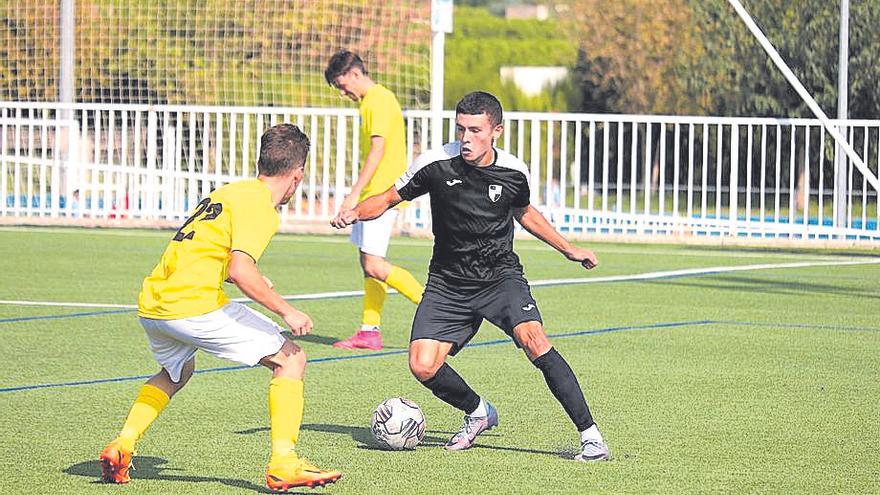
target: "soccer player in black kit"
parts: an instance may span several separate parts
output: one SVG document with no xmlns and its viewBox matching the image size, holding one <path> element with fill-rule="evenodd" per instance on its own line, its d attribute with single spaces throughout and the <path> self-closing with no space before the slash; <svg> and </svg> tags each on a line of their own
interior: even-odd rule
<svg viewBox="0 0 880 495">
<path fill-rule="evenodd" d="M 528 231 L 573 261 L 590 270 L 598 264 L 593 252 L 572 245 L 559 234 L 537 209 L 531 206 L 527 167 L 520 159 L 494 147 L 494 141 L 503 133 L 501 104 L 492 94 L 474 91 L 465 96 L 456 106 L 456 141 L 425 153 L 416 159 L 396 184 L 383 193 L 365 200 L 351 210 L 341 211 L 331 223 L 334 227 L 343 228 L 358 221 L 373 219 L 400 202 L 429 193 L 435 242 L 424 294 L 413 321 L 409 351 L 409 366 L 414 376 L 437 397 L 465 413 L 462 428 L 445 444 L 448 451 L 469 449 L 479 434 L 498 425 L 498 413 L 493 406 L 478 395 L 446 361 L 447 355 L 455 355 L 476 333 L 485 318 L 510 336 L 543 375 L 550 389 L 580 432 L 581 450 L 575 459 L 585 461 L 609 460 L 610 453 L 593 419 L 575 375 L 565 360 L 551 345 L 543 328 L 542 319 L 517 255 L 513 252 L 514 218 Z"/>
</svg>

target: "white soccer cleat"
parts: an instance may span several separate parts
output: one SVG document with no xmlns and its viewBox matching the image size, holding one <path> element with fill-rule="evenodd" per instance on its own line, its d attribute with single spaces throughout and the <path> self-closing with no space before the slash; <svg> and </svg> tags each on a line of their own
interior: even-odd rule
<svg viewBox="0 0 880 495">
<path fill-rule="evenodd" d="M 586 440 L 581 443 L 581 452 L 575 456 L 575 460 L 583 462 L 589 462 L 606 461 L 611 460 L 611 454 L 607 445 L 604 441 L 589 439 L 591 440 Z"/>
<path fill-rule="evenodd" d="M 484 417 L 474 417 L 467 415 L 464 416 L 463 424 L 459 432 L 454 435 L 445 446 L 446 450 L 455 451 L 465 450 L 472 447 L 477 436 L 484 431 L 492 429 L 499 423 L 497 410 L 488 402 L 486 403 L 487 415 Z"/>
</svg>

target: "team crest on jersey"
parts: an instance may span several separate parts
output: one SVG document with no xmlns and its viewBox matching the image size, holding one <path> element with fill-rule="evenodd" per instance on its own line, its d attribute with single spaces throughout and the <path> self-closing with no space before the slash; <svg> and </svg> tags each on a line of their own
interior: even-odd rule
<svg viewBox="0 0 880 495">
<path fill-rule="evenodd" d="M 493 203 L 498 201 L 501 197 L 502 187 L 501 185 L 492 184 L 488 186 L 488 194 L 489 198 Z"/>
</svg>

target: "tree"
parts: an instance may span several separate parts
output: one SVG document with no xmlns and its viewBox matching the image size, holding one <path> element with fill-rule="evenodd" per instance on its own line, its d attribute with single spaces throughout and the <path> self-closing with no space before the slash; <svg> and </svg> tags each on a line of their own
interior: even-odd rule
<svg viewBox="0 0 880 495">
<path fill-rule="evenodd" d="M 495 94 L 507 110 L 538 111 L 565 111 L 569 109 L 569 100 L 575 89 L 571 84 L 565 82 L 547 90 L 539 95 L 530 97 L 522 93 L 513 83 L 502 81 L 500 71 L 501 66 L 546 65 L 572 67 L 577 59 L 577 49 L 559 28 L 559 23 L 554 20 L 507 20 L 491 15 L 487 9 L 468 7 L 455 7 L 455 30 L 447 40 L 445 55 L 445 87 L 444 104 L 446 108 L 454 107 L 457 101 L 468 92 L 482 90 Z"/>
<path fill-rule="evenodd" d="M 690 10 L 683 0 L 620 0 L 613 2 L 598 0 L 574 0 L 566 3 L 565 26 L 581 52 L 576 69 L 577 81 L 582 87 L 583 105 L 590 108 L 629 113 L 689 113 L 696 109 L 687 98 L 679 74 L 691 58 L 700 57 L 700 50 L 690 26 Z"/>
<path fill-rule="evenodd" d="M 686 88 L 692 99 L 699 102 L 701 113 L 742 116 L 813 117 L 811 112 L 778 70 L 727 2 L 705 2 L 698 0 L 688 0 L 693 13 L 693 26 L 705 51 L 701 57 L 692 59 L 690 67 L 683 74 Z M 744 5 L 794 73 L 826 112 L 833 115 L 837 99 L 839 3 L 822 0 L 803 0 L 799 2 L 786 2 L 779 0 L 751 0 Z M 855 118 L 877 118 L 880 114 L 880 95 L 878 89 L 880 78 L 880 37 L 874 28 L 880 21 L 880 5 L 874 0 L 853 0 L 851 4 L 850 33 L 850 117 Z"/>
<path fill-rule="evenodd" d="M 694 99 L 700 102 L 702 113 L 721 115 L 748 116 L 815 117 L 806 104 L 786 80 L 727 2 L 703 2 L 699 0 L 688 0 L 694 12 L 694 25 L 706 50 L 705 56 L 694 60 L 691 69 L 686 72 L 686 86 Z M 839 3 L 822 0 L 804 0 L 794 3 L 777 0 L 752 0 L 744 4 L 756 22 L 807 90 L 827 114 L 835 116 L 837 107 L 838 52 L 839 46 Z M 874 27 L 880 22 L 880 4 L 874 0 L 852 0 L 850 8 L 850 23 L 849 118 L 880 118 L 880 37 Z M 804 177 L 803 136 L 796 136 L 796 205 L 802 206 L 807 185 Z M 829 141 L 825 151 L 826 155 L 824 175 L 832 175 L 831 145 Z M 787 182 L 792 176 L 783 169 L 783 181 Z M 810 138 L 818 147 L 818 132 Z M 790 152 L 783 148 L 783 155 Z"/>
</svg>

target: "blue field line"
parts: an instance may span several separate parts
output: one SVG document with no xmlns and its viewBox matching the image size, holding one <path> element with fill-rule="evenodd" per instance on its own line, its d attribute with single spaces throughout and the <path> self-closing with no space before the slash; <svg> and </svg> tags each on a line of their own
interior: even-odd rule
<svg viewBox="0 0 880 495">
<path fill-rule="evenodd" d="M 12 387 L 0 388 L 0 393 L 41 389 L 112 383 L 145 380 L 154 375 L 141 375 L 100 379 L 80 381 L 42 384 Z M 391 355 L 407 354 L 407 349 L 378 352 L 375 353 L 326 357 L 307 360 L 309 364 L 325 362 L 384 357 Z M 253 368 L 253 366 L 241 365 L 195 370 L 194 374 L 202 374 L 220 372 L 236 371 Z M 509 340 L 501 341 L 502 342 L 509 342 Z"/>
<path fill-rule="evenodd" d="M 559 338 L 592 335 L 620 331 L 670 328 L 697 325 L 712 324 L 711 320 L 701 320 L 699 321 L 671 322 L 654 324 L 630 326 L 611 327 L 599 329 L 547 335 L 551 338 Z M 41 384 L 0 388 L 0 393 L 4 393 L 51 388 L 67 387 L 144 380 L 149 378 L 153 374 L 69 382 Z M 385 357 L 387 356 L 408 354 L 407 348 L 399 350 L 340 356 L 333 356 L 308 360 L 309 364 Z M 196 370 L 196 374 L 242 370 L 251 367 L 242 365 Z M 506 338 L 468 344 L 468 347 L 482 347 L 513 343 L 509 338 Z"/>
<path fill-rule="evenodd" d="M 597 329 L 563 333 L 549 334 L 552 339 L 586 336 L 625 331 L 650 330 L 715 325 L 730 325 L 764 327 L 783 327 L 807 329 L 880 332 L 880 328 L 835 326 L 786 323 L 713 320 L 695 320 L 691 321 L 669 322 L 641 325 L 619 326 Z M 132 376 L 68 382 L 41 384 L 0 388 L 0 393 L 14 392 L 43 389 L 145 380 L 153 375 L 138 375 Z M 339 356 L 332 356 L 307 360 L 309 364 L 377 358 L 398 355 L 404 355 L 408 353 L 407 348 L 398 350 Z M 221 367 L 196 370 L 196 374 L 245 370 L 253 367 L 243 365 Z M 482 347 L 513 343 L 510 338 L 504 338 L 468 344 L 468 347 Z"/>
<path fill-rule="evenodd" d="M 120 309 L 118 310 L 111 310 L 87 312 L 65 314 L 59 315 L 47 315 L 23 317 L 17 317 L 0 319 L 0 324 L 5 323 L 11 323 L 27 321 L 40 320 L 59 319 L 77 317 L 124 313 L 137 311 L 134 309 Z"/>
</svg>

